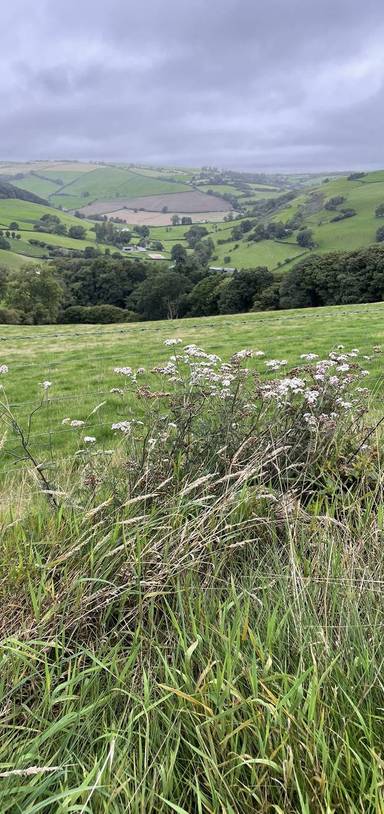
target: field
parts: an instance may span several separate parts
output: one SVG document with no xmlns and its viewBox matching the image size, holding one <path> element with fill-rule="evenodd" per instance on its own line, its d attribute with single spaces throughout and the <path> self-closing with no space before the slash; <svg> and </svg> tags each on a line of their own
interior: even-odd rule
<svg viewBox="0 0 384 814">
<path fill-rule="evenodd" d="M 2 262 L 10 268 L 18 268 L 26 261 L 46 256 L 46 249 L 32 246 L 27 242 L 31 239 L 38 239 L 51 246 L 83 250 L 88 246 L 96 246 L 96 237 L 92 229 L 93 223 L 84 219 L 80 220 L 64 212 L 59 212 L 53 208 L 14 199 L 0 200 L 0 228 L 6 229 L 12 221 L 17 222 L 19 226 L 18 232 L 21 236 L 21 240 L 9 239 L 11 251 L 1 251 Z M 65 235 L 61 235 L 38 232 L 33 229 L 33 225 L 45 214 L 57 215 L 68 228 L 81 224 L 86 230 L 86 239 L 74 239 Z M 105 250 L 106 246 L 99 244 L 101 249 Z"/>
<path fill-rule="evenodd" d="M 74 811 L 99 814 L 250 814 L 274 811 L 278 814 L 379 814 L 383 811 L 382 590 L 384 576 L 383 535 L 382 440 L 378 427 L 383 388 L 384 303 L 356 306 L 112 326 L 2 326 L 0 338 L 2 469 L 0 509 L 1 686 L 0 793 L 2 814 Z M 312 388 L 282 400 L 287 375 L 294 388 L 315 380 L 302 353 L 318 353 L 323 360 L 331 350 L 338 355 L 331 372 L 367 384 L 355 406 L 344 401 L 348 391 L 317 379 L 318 406 Z M 218 376 L 226 398 L 216 392 L 218 378 L 190 381 L 220 363 L 184 347 L 192 342 L 225 360 L 246 347 L 264 351 L 266 356 L 232 361 Z M 181 350 L 190 357 L 180 382 L 148 371 Z M 114 366 L 145 366 L 137 396 L 131 377 L 113 373 Z M 353 354 L 344 373 L 340 361 L 356 347 L 370 376 L 362 378 Z M 267 360 L 287 360 L 280 372 L 268 372 Z M 110 423 L 124 421 L 134 428 L 124 434 Z M 259 378 L 240 374 L 238 364 L 259 372 Z M 175 348 L 163 342 L 178 337 L 184 342 Z M 62 419 L 85 421 L 76 429 Z M 364 419 L 359 413 L 363 404 L 370 411 Z"/>
<path fill-rule="evenodd" d="M 8 392 L 12 404 L 19 405 L 24 421 L 32 408 L 38 405 L 41 381 L 49 379 L 53 384 L 49 400 L 35 418 L 33 424 L 34 449 L 37 455 L 47 456 L 54 461 L 62 454 L 73 454 L 81 440 L 81 432 L 61 425 L 63 418 L 86 420 L 97 403 L 103 402 L 103 406 L 87 422 L 87 432 L 97 435 L 99 443 L 109 445 L 114 441 L 110 425 L 117 410 L 120 418 L 125 417 L 126 406 L 120 403 L 119 397 L 110 393 L 112 387 L 119 387 L 121 383 L 112 368 L 126 365 L 150 369 L 157 361 L 168 359 L 169 351 L 163 345 L 163 339 L 178 336 L 186 343 L 197 343 L 209 351 L 225 356 L 244 347 L 262 349 L 268 357 L 286 358 L 292 364 L 298 363 L 301 351 L 326 353 L 340 343 L 350 347 L 358 346 L 363 354 L 371 354 L 373 346 L 384 344 L 384 304 L 378 304 L 267 313 L 180 320 L 169 323 L 141 323 L 103 328 L 95 326 L 45 326 L 22 328 L 18 326 L 1 326 L 0 339 L 2 354 L 0 363 L 24 374 L 10 378 Z M 379 399 L 382 386 L 382 363 L 378 354 L 371 365 L 370 384 Z M 9 435 L 3 455 L 11 469 L 17 446 Z M 261 362 L 260 369 L 266 369 Z"/>
<path fill-rule="evenodd" d="M 139 224 L 140 225 L 146 225 L 155 227 L 164 226 L 169 226 L 172 222 L 172 213 L 168 213 L 144 211 L 136 211 L 129 208 L 125 208 L 104 213 L 109 217 L 119 218 L 131 225 Z M 228 211 L 206 211 L 189 213 L 193 223 L 210 223 L 221 222 L 228 213 Z M 182 228 L 182 236 L 186 232 L 186 227 Z"/>
<path fill-rule="evenodd" d="M 60 207 L 62 221 L 69 225 L 75 223 L 70 212 L 80 209 L 87 218 L 83 223 L 88 230 L 87 241 L 93 244 L 92 217 L 102 215 L 120 218 L 130 225 L 149 225 L 151 238 L 163 241 L 169 258 L 174 242 L 185 243 L 184 236 L 189 226 L 174 231 L 171 225 L 172 213 L 191 216 L 193 222 L 205 223 L 215 246 L 210 265 L 243 268 L 266 265 L 280 276 L 291 268 L 297 260 L 311 250 L 299 248 L 297 237 L 299 227 L 312 229 L 316 252 L 344 251 L 373 244 L 381 221 L 375 217 L 375 208 L 384 201 L 384 171 L 370 172 L 358 180 L 348 180 L 346 175 L 317 176 L 304 175 L 277 177 L 275 186 L 271 175 L 266 184 L 244 181 L 242 177 L 221 173 L 222 183 L 215 183 L 216 174 L 209 181 L 209 172 L 172 168 L 138 167 L 130 165 L 100 165 L 71 162 L 34 162 L 30 164 L 0 165 L 0 172 L 7 174 L 24 174 L 24 178 L 15 178 L 15 185 L 48 199 L 50 212 Z M 252 218 L 254 224 L 276 221 L 288 222 L 298 215 L 301 219 L 287 239 L 249 242 L 247 233 L 235 240 L 231 239 L 231 230 L 240 220 Z M 43 209 L 31 209 L 31 204 L 10 199 L 0 201 L 0 225 L 6 226 L 12 220 L 21 221 L 25 231 Z M 231 205 L 218 195 L 228 193 L 236 196 L 240 209 L 232 213 L 235 223 L 221 223 L 231 210 Z M 341 195 L 345 199 L 334 211 L 323 208 L 328 198 Z M 346 219 L 332 222 L 343 208 L 353 209 L 356 214 Z M 279 201 L 279 196 L 294 189 L 295 198 L 288 204 Z M 27 255 L 25 244 L 11 246 L 16 253 L 34 257 L 36 250 Z M 8 265 L 17 265 L 17 259 L 4 255 Z M 58 239 L 55 245 L 69 247 L 69 242 Z M 85 248 L 85 244 L 76 243 L 77 248 Z M 207 194 L 208 190 L 216 192 L 218 196 Z M 271 208 L 275 200 L 277 209 Z"/>
<path fill-rule="evenodd" d="M 146 211 L 161 212 L 165 205 L 170 212 L 187 214 L 195 212 L 201 212 L 220 211 L 224 213 L 231 209 L 231 205 L 222 199 L 205 195 L 196 190 L 187 192 L 175 193 L 169 193 L 162 195 L 147 195 L 143 197 L 122 198 L 117 197 L 112 208 L 111 201 L 98 200 L 96 203 L 87 205 L 82 207 L 82 213 L 88 217 L 97 214 L 105 214 L 108 210 L 110 211 L 128 207 L 131 209 L 145 209 Z"/>
</svg>

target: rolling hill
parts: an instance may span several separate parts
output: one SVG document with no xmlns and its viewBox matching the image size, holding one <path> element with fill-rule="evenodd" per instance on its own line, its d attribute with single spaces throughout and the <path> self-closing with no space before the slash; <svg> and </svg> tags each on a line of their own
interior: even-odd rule
<svg viewBox="0 0 384 814">
<path fill-rule="evenodd" d="M 23 232 L 32 227 L 44 211 L 55 213 L 60 208 L 60 220 L 68 226 L 80 223 L 70 214 L 78 210 L 86 217 L 80 222 L 87 228 L 86 241 L 93 245 L 92 218 L 110 217 L 132 225 L 146 223 L 149 227 L 149 239 L 162 242 L 164 259 L 170 259 L 172 247 L 177 243 L 187 246 L 185 236 L 188 226 L 172 225 L 172 215 L 188 213 L 194 222 L 203 222 L 215 245 L 210 264 L 216 267 L 244 268 L 265 265 L 271 270 L 283 275 L 304 253 L 354 249 L 375 243 L 377 227 L 383 222 L 375 216 L 375 208 L 384 201 L 384 171 L 345 175 L 270 175 L 211 170 L 165 168 L 73 162 L 33 162 L 24 164 L 0 164 L 0 187 L 6 200 L 0 201 L 0 222 L 3 229 L 12 221 L 18 222 Z M 288 236 L 254 240 L 252 234 L 256 225 L 278 223 L 291 227 Z M 298 231 L 309 228 L 313 234 L 314 249 L 298 245 Z M 19 253 L 27 248 L 22 234 L 20 243 L 11 246 L 11 253 Z M 235 228 L 250 220 L 252 228 L 244 233 Z M 70 247 L 68 240 L 60 240 L 57 235 L 57 246 Z M 86 244 L 76 241 L 76 249 L 84 248 Z M 333 208 L 328 206 L 331 199 L 338 199 Z M 37 208 L 25 210 L 24 203 Z M 7 254 L 3 260 L 12 263 Z"/>
</svg>

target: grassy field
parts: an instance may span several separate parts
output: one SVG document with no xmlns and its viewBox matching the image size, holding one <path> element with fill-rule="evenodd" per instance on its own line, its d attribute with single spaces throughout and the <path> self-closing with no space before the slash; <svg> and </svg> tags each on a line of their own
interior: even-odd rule
<svg viewBox="0 0 384 814">
<path fill-rule="evenodd" d="M 0 249 L 0 265 L 3 265 L 12 270 L 17 270 L 21 268 L 26 262 L 36 262 L 36 255 L 32 257 L 32 254 L 22 254 L 11 251 Z"/>
<path fill-rule="evenodd" d="M 127 169 L 121 169 L 113 167 L 102 167 L 80 176 L 71 183 L 66 185 L 64 191 L 71 195 L 80 197 L 87 192 L 91 200 L 120 197 L 134 197 L 169 193 L 181 191 L 188 191 L 189 187 L 185 183 L 164 181 L 148 176 L 141 175 L 137 172 L 132 172 Z"/>
<path fill-rule="evenodd" d="M 384 304 L 354 306 L 192 319 L 170 322 L 139 323 L 128 325 L 106 327 L 88 326 L 39 326 L 35 327 L 1 326 L 0 341 L 2 352 L 0 364 L 7 364 L 11 370 L 22 372 L 22 376 L 10 376 L 7 391 L 16 413 L 25 421 L 32 407 L 37 406 L 41 390 L 40 383 L 45 380 L 51 381 L 50 399 L 36 415 L 33 422 L 34 450 L 45 459 L 74 453 L 83 434 L 60 424 L 64 418 L 87 420 L 87 433 L 97 435 L 99 444 L 108 446 L 114 441 L 110 426 L 116 412 L 122 420 L 131 406 L 109 389 L 121 386 L 121 378 L 112 372 L 115 366 L 144 367 L 149 370 L 157 361 L 168 358 L 170 350 L 163 346 L 164 339 L 177 336 L 187 343 L 197 343 L 209 351 L 225 356 L 244 347 L 264 350 L 267 358 L 285 358 L 292 364 L 298 363 L 301 352 L 325 353 L 341 343 L 350 348 L 356 346 L 365 354 L 371 355 L 373 346 L 384 343 Z M 370 368 L 370 383 L 374 392 L 381 392 L 382 380 L 381 355 L 374 355 Z M 12 469 L 14 455 L 20 451 L 10 435 L 2 455 Z M 102 406 L 95 415 L 88 418 L 96 405 L 102 402 Z M 264 362 L 259 362 L 259 370 L 265 370 Z"/>
<path fill-rule="evenodd" d="M 2 326 L 0 365 L 10 365 L 2 379 L 15 419 L 28 435 L 29 418 L 45 391 L 45 401 L 30 423 L 29 447 L 40 469 L 18 461 L 18 440 L 0 412 L 7 436 L 0 452 L 3 474 L 0 504 L 0 648 L 1 672 L 0 807 L 2 814 L 50 812 L 96 814 L 270 814 L 383 814 L 383 784 L 382 589 L 384 574 L 383 529 L 382 442 L 379 432 L 367 435 L 374 413 L 382 407 L 382 354 L 372 350 L 384 341 L 384 303 L 355 306 L 116 326 Z M 175 336 L 227 358 L 244 347 L 263 350 L 267 356 L 249 361 L 267 379 L 265 360 L 285 358 L 289 364 L 277 377 L 285 377 L 290 365 L 305 365 L 300 354 L 313 351 L 323 357 L 340 346 L 340 354 L 358 346 L 371 373 L 364 381 L 372 391 L 372 409 L 363 428 L 358 408 L 324 425 L 323 403 L 310 409 L 321 415 L 316 433 L 305 427 L 302 404 L 262 401 L 257 383 L 236 373 L 230 400 L 200 394 L 191 387 L 143 374 L 142 382 L 156 388 L 155 397 L 112 394 L 109 389 L 124 385 L 114 366 L 150 367 L 166 360 L 176 350 L 163 342 Z M 142 441 L 111 432 L 111 422 L 134 419 Z M 79 430 L 62 423 L 64 417 L 87 422 Z M 294 378 L 312 375 L 301 366 Z M 97 441 L 84 449 L 84 434 Z M 234 362 L 221 376 L 238 371 Z M 337 389 L 328 410 L 337 405 Z"/>
</svg>

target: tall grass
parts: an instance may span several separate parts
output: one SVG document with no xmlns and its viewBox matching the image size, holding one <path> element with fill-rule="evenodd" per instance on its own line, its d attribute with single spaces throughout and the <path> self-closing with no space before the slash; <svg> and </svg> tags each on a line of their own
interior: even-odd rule
<svg viewBox="0 0 384 814">
<path fill-rule="evenodd" d="M 315 405 L 306 385 L 282 394 L 277 379 L 266 388 L 255 376 L 243 374 L 243 361 L 236 357 L 222 371 L 221 362 L 193 356 L 176 362 L 176 374 L 168 367 L 163 390 L 138 387 L 142 424 L 129 424 L 113 457 L 98 456 L 86 451 L 75 463 L 64 463 L 54 488 L 58 507 L 53 507 L 32 468 L 18 488 L 10 482 L 2 510 L 1 557 L 2 620 L 1 669 L 0 811 L 5 812 L 86 812 L 100 814 L 171 812 L 241 814 L 245 812 L 383 812 L 383 626 L 382 593 L 384 584 L 381 440 L 375 432 L 368 438 L 359 398 L 349 392 L 360 373 L 351 363 L 341 398 L 353 400 L 353 409 L 338 407 L 337 417 L 329 419 L 341 390 L 332 391 L 327 372 Z M 309 381 L 320 371 L 318 362 L 301 375 Z"/>
</svg>

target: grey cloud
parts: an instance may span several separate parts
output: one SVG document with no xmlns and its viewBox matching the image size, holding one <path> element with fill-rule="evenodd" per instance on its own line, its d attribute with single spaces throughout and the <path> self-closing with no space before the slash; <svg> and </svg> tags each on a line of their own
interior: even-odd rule
<svg viewBox="0 0 384 814">
<path fill-rule="evenodd" d="M 337 169 L 384 165 L 381 135 L 384 123 L 384 57 L 383 53 L 384 13 L 381 0 L 366 0 L 363 8 L 358 0 L 325 0 L 320 4 L 305 0 L 149 0 L 110 0 L 108 4 L 97 0 L 36 0 L 32 8 L 26 0 L 16 0 L 2 14 L 4 36 L 0 58 L 0 159 L 52 157 L 70 157 L 196 165 L 209 163 L 248 169 Z"/>
</svg>

